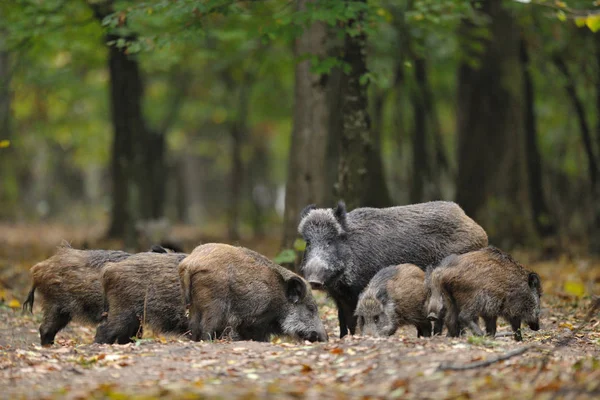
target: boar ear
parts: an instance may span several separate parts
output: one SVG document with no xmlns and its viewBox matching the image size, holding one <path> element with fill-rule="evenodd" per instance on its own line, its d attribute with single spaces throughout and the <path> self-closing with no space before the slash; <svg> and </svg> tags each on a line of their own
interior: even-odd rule
<svg viewBox="0 0 600 400">
<path fill-rule="evenodd" d="M 300 214 L 300 218 L 301 220 L 305 218 L 312 210 L 316 209 L 316 205 L 314 204 L 310 204 L 303 209 Z"/>
<path fill-rule="evenodd" d="M 530 287 L 530 288 L 535 289 L 541 296 L 542 292 L 541 281 L 539 275 L 534 272 L 530 272 L 528 276 L 528 283 Z"/>
<path fill-rule="evenodd" d="M 286 296 L 289 301 L 294 304 L 298 303 L 302 299 L 303 299 L 306 294 L 307 290 L 304 281 L 300 278 L 296 276 L 292 276 L 291 278 L 286 281 Z"/>
<path fill-rule="evenodd" d="M 334 210 L 334 215 L 336 219 L 340 224 L 345 231 L 346 229 L 346 214 L 347 216 L 346 206 L 343 200 L 340 200 Z"/>
</svg>

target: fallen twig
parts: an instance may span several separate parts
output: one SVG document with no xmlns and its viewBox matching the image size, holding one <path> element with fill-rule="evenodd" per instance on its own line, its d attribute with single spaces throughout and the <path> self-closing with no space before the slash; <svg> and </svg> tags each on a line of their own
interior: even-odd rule
<svg viewBox="0 0 600 400">
<path fill-rule="evenodd" d="M 443 371 L 450 370 L 459 371 L 479 368 L 488 366 L 500 361 L 506 360 L 519 355 L 523 354 L 535 346 L 529 345 L 507 352 L 504 354 L 494 358 L 482 361 L 474 362 L 466 364 L 459 365 L 453 364 L 445 364 L 443 363 L 438 366 L 438 371 Z"/>
</svg>

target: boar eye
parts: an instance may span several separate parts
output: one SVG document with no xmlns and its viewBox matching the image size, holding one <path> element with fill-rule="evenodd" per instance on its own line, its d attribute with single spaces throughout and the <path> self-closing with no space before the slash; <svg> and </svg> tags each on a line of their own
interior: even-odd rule
<svg viewBox="0 0 600 400">
<path fill-rule="evenodd" d="M 374 318 L 374 322 L 377 324 L 379 321 L 379 316 L 375 316 Z"/>
<path fill-rule="evenodd" d="M 317 311 L 317 307 L 315 305 L 311 304 L 310 303 L 307 307 L 310 312 L 312 313 Z"/>
</svg>

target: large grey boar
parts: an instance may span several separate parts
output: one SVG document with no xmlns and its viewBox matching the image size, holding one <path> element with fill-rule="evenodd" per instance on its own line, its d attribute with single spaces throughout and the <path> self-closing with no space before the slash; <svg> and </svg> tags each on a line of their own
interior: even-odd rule
<svg viewBox="0 0 600 400">
<path fill-rule="evenodd" d="M 155 333 L 171 333 L 184 334 L 188 329 L 188 322 L 185 312 L 185 306 L 179 279 L 178 264 L 188 255 L 180 253 L 139 253 L 119 262 L 106 264 L 102 274 L 102 281 L 106 318 L 97 328 L 95 342 L 112 344 L 116 341 L 120 344 L 128 343 L 136 336 L 141 337 L 143 324 L 152 328 Z"/>
<path fill-rule="evenodd" d="M 540 302 L 542 291 L 540 278 L 537 274 L 526 269 L 505 252 L 491 246 L 484 249 L 460 255 L 452 255 L 443 260 L 437 268 L 428 271 L 428 281 L 430 296 L 427 302 L 427 313 L 430 318 L 435 319 L 441 311 L 445 311 L 445 321 L 450 336 L 459 336 L 463 327 L 468 328 L 476 335 L 484 335 L 477 322 L 480 316 L 484 319 L 487 335 L 494 336 L 496 332 L 497 317 L 502 317 L 510 323 L 516 341 L 522 340 L 521 329 L 521 322 L 525 321 L 532 330 L 539 330 Z"/>
<path fill-rule="evenodd" d="M 326 341 L 328 337 L 318 313 L 318 309 L 309 286 L 302 278 L 248 248 L 212 243 L 199 246 L 186 258 L 180 264 L 179 271 L 186 303 L 190 304 L 190 327 L 193 341 L 206 340 L 229 336 L 233 340 L 245 340 L 268 341 L 270 334 L 285 334 L 302 340 L 319 341 Z"/>
<path fill-rule="evenodd" d="M 467 252 L 487 246 L 488 242 L 487 234 L 481 227 L 465 214 L 461 208 L 453 202 L 437 201 L 425 203 L 379 209 L 373 208 L 359 208 L 347 213 L 344 203 L 340 202 L 335 209 L 318 209 L 310 205 L 302 211 L 298 231 L 308 243 L 300 269 L 302 274 L 314 288 L 324 288 L 337 303 L 341 338 L 350 330 L 353 335 L 356 325 L 355 310 L 360 293 L 376 273 L 387 266 L 408 263 L 414 264 L 424 269 L 429 265 L 434 265 L 450 254 Z"/>
<path fill-rule="evenodd" d="M 403 264 L 384 268 L 377 273 L 360 295 L 355 315 L 357 316 L 359 331 L 364 335 L 378 336 L 380 337 L 393 335 L 400 326 L 407 325 L 414 325 L 417 329 L 417 336 L 431 336 L 431 323 L 427 318 L 425 311 L 425 304 L 427 293 L 424 282 L 425 274 L 418 266 L 411 264 Z"/>
<path fill-rule="evenodd" d="M 26 300 L 23 305 L 23 309 L 32 311 L 36 289 L 42 296 L 43 319 L 39 329 L 41 344 L 45 346 L 53 344 L 56 334 L 72 320 L 95 325 L 100 322 L 103 311 L 102 290 L 100 279 L 102 269 L 106 263 L 119 261 L 127 258 L 131 255 L 122 251 L 94 250 L 80 250 L 74 249 L 67 245 L 61 245 L 54 256 L 34 265 L 31 269 L 33 284 Z"/>
</svg>

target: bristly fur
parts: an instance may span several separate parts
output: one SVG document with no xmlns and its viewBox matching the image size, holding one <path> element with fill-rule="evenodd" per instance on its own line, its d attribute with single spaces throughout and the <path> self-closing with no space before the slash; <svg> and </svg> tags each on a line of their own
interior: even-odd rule
<svg viewBox="0 0 600 400">
<path fill-rule="evenodd" d="M 262 255 L 246 248 L 214 243 L 200 245 L 185 259 L 179 264 L 179 274 L 186 297 L 190 302 L 190 326 L 193 340 L 209 339 L 228 335 L 234 340 L 249 340 L 266 341 L 271 334 L 285 334 L 307 340 L 327 340 L 327 335 L 319 316 L 317 306 L 307 282 L 292 272 L 274 263 Z"/>
<path fill-rule="evenodd" d="M 429 265 L 436 265 L 445 257 L 453 253 L 460 254 L 487 246 L 488 242 L 487 234 L 479 225 L 466 215 L 456 203 L 442 201 L 387 208 L 359 208 L 346 213 L 342 202 L 336 209 L 311 209 L 300 221 L 298 230 L 307 242 L 307 247 L 300 270 L 308 281 L 320 283 L 336 302 L 339 311 L 341 337 L 349 331 L 353 334 L 356 324 L 354 314 L 359 294 L 379 270 L 388 266 L 406 263 L 414 264 L 423 269 Z"/>
</svg>

